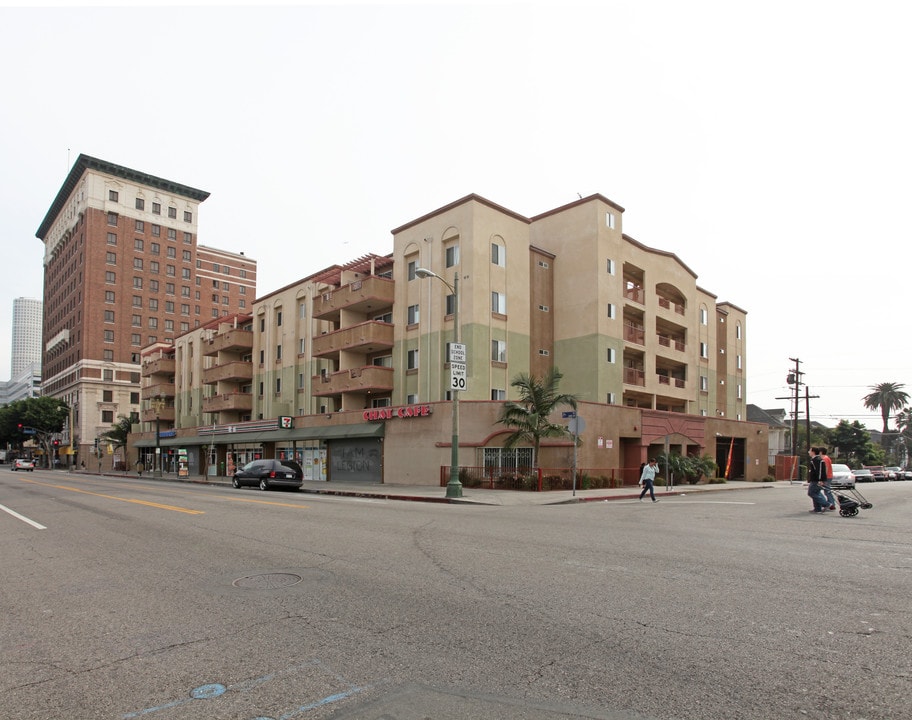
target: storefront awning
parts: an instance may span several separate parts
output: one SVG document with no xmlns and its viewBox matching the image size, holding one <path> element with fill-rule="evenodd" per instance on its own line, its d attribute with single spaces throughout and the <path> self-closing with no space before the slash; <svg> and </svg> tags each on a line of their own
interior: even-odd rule
<svg viewBox="0 0 912 720">
<path fill-rule="evenodd" d="M 234 445 L 271 442 L 282 443 L 291 443 L 296 441 L 383 437 L 385 433 L 385 425 L 381 423 L 363 423 L 355 425 L 338 425 L 323 427 L 312 427 L 272 430 L 248 433 L 227 433 L 160 438 L 158 447 L 186 447 L 216 445 Z M 130 444 L 133 448 L 153 448 L 157 446 L 154 438 L 146 438 Z"/>
</svg>

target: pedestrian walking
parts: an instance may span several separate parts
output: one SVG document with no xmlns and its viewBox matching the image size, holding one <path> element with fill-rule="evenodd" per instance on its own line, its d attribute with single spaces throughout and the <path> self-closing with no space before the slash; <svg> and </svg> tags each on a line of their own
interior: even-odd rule
<svg viewBox="0 0 912 720">
<path fill-rule="evenodd" d="M 821 457 L 825 466 L 826 476 L 823 485 L 823 491 L 828 504 L 827 510 L 833 511 L 837 510 L 835 497 L 832 491 L 833 470 L 831 458 L 828 455 L 827 447 L 820 446 Z"/>
<path fill-rule="evenodd" d="M 829 505 L 820 485 L 826 481 L 826 467 L 821 455 L 820 447 L 813 447 L 809 449 L 808 453 L 811 458 L 808 471 L 808 489 L 807 494 L 811 498 L 813 505 L 812 513 L 821 513 L 825 512 Z"/>
<path fill-rule="evenodd" d="M 639 498 L 641 502 L 648 491 L 653 502 L 659 502 L 655 497 L 654 488 L 654 481 L 658 470 L 656 458 L 652 458 L 642 469 L 640 480 L 638 484 L 642 486 L 642 491 Z"/>
</svg>

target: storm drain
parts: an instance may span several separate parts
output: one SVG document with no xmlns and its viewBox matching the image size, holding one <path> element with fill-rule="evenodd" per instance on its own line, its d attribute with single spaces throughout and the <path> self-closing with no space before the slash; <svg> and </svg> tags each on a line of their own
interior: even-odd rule
<svg viewBox="0 0 912 720">
<path fill-rule="evenodd" d="M 302 576 L 291 573 L 266 573 L 242 577 L 233 581 L 232 585 L 239 588 L 252 589 L 277 589 L 292 586 L 302 581 Z"/>
</svg>

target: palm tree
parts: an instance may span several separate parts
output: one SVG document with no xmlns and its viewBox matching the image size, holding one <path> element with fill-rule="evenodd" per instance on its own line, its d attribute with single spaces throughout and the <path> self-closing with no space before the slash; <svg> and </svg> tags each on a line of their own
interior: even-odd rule
<svg viewBox="0 0 912 720">
<path fill-rule="evenodd" d="M 550 422 L 549 417 L 557 407 L 564 405 L 576 409 L 578 400 L 575 395 L 558 393 L 558 387 L 563 375 L 554 367 L 541 379 L 526 373 L 519 373 L 510 384 L 520 392 L 518 402 L 509 401 L 504 404 L 497 422 L 514 429 L 505 442 L 505 447 L 510 448 L 523 441 L 531 442 L 534 448 L 533 465 L 537 464 L 542 437 L 566 437 L 570 432 L 563 426 Z"/>
<path fill-rule="evenodd" d="M 871 387 L 872 392 L 863 398 L 864 406 L 869 409 L 880 411 L 883 421 L 883 434 L 888 433 L 888 423 L 891 411 L 902 409 L 910 400 L 909 394 L 902 390 L 905 384 L 890 382 L 885 382 Z"/>
<path fill-rule="evenodd" d="M 128 439 L 132 429 L 132 420 L 129 416 L 120 415 L 117 421 L 111 429 L 101 434 L 99 439 L 110 443 L 115 451 L 118 449 L 127 447 Z"/>
</svg>

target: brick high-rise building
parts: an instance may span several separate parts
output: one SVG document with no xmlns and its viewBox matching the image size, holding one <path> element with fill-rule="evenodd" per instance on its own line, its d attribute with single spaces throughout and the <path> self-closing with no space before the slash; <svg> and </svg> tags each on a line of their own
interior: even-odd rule
<svg viewBox="0 0 912 720">
<path fill-rule="evenodd" d="M 35 235 L 45 243 L 43 322 L 43 394 L 65 400 L 74 411 L 72 447 L 85 457 L 99 435 L 110 429 L 119 416 L 138 418 L 140 409 L 140 352 L 144 346 L 172 339 L 220 316 L 236 313 L 252 302 L 256 291 L 256 261 L 246 256 L 197 245 L 198 208 L 210 193 L 88 156 L 80 154 Z"/>
</svg>

